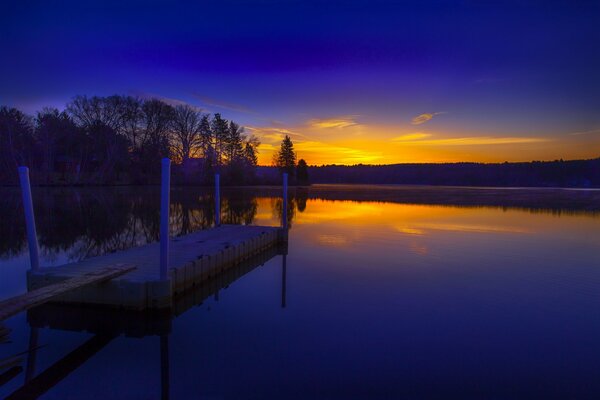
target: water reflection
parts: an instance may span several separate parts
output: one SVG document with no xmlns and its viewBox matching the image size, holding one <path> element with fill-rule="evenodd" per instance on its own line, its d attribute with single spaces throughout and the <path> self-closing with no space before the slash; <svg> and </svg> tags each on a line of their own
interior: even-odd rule
<svg viewBox="0 0 600 400">
<path fill-rule="evenodd" d="M 236 398 L 252 397 L 271 398 L 413 398 L 472 397 L 473 383 L 482 389 L 476 397 L 492 397 L 517 375 L 524 377 L 499 396 L 536 398 L 549 396 L 595 398 L 600 389 L 594 374 L 600 347 L 593 339 L 600 334 L 600 321 L 591 317 L 598 308 L 600 204 L 599 191 L 512 192 L 512 198 L 501 191 L 432 188 L 342 187 L 315 187 L 291 190 L 287 207 L 291 224 L 289 247 L 259 268 L 253 267 L 179 296 L 171 313 L 152 315 L 50 304 L 5 321 L 13 342 L 0 346 L 5 358 L 22 353 L 14 369 L 3 370 L 1 393 L 42 394 L 46 397 L 137 398 L 179 397 Z M 42 247 L 60 261 L 62 256 L 83 257 L 158 239 L 158 190 L 150 188 L 72 189 L 39 190 L 35 193 Z M 283 206 L 279 188 L 223 189 L 223 222 L 278 226 Z M 1 218 L 12 222 L 0 225 L 3 246 L 12 242 L 1 263 L 0 293 L 5 297 L 18 290 L 28 264 L 26 255 L 14 256 L 24 249 L 25 236 L 11 237 L 23 225 L 17 189 L 12 201 L 9 189 L 2 200 Z M 173 235 L 210 227 L 215 216 L 211 190 L 173 188 Z M 61 240 L 52 225 L 59 222 L 66 238 Z"/>
<path fill-rule="evenodd" d="M 367 186 L 357 187 L 320 185 L 309 188 L 297 188 L 290 191 L 287 207 L 288 226 L 293 227 L 294 220 L 299 219 L 303 224 L 318 223 L 329 220 L 362 220 L 369 223 L 375 220 L 386 224 L 390 221 L 397 221 L 396 231 L 406 234 L 421 235 L 430 230 L 447 230 L 483 232 L 514 229 L 496 221 L 491 225 L 455 223 L 449 224 L 442 221 L 445 207 L 418 207 L 417 204 L 447 205 L 462 207 L 492 207 L 506 209 L 521 209 L 536 213 L 597 215 L 600 202 L 600 191 L 534 190 L 487 189 Z M 68 261 L 75 261 L 151 242 L 157 241 L 159 233 L 159 188 L 112 187 L 108 188 L 37 188 L 34 192 L 34 202 L 40 247 L 46 263 L 58 262 L 59 255 L 64 254 Z M 222 195 L 222 224 L 279 224 L 283 209 L 280 188 L 258 188 L 242 189 L 224 188 Z M 172 192 L 171 219 L 171 234 L 177 236 L 212 226 L 215 218 L 213 191 L 208 188 L 174 188 Z M 26 244 L 19 189 L 15 188 L 3 188 L 0 195 L 0 258 L 9 259 L 24 252 Z M 317 238 L 320 242 L 338 246 L 350 244 L 346 237 L 335 234 L 322 234 Z M 402 208 L 383 207 L 381 201 L 390 204 L 403 204 Z M 406 223 L 419 218 L 419 223 Z"/>
<path fill-rule="evenodd" d="M 34 203 L 40 249 L 46 260 L 51 262 L 61 253 L 66 253 L 69 261 L 75 261 L 151 242 L 157 241 L 159 236 L 159 198 L 157 190 L 151 188 L 131 189 L 112 188 L 108 189 L 39 189 L 34 192 Z M 212 193 L 202 190 L 187 191 L 174 189 L 172 194 L 171 217 L 171 234 L 177 236 L 212 226 L 214 221 L 214 199 Z M 11 258 L 23 252 L 25 247 L 25 232 L 18 190 L 12 190 L 4 196 L 0 211 L 0 219 L 6 222 L 0 225 L 0 258 Z M 233 197 L 223 196 L 222 209 L 222 224 L 251 224 L 257 212 L 257 198 L 249 193 Z"/>
<path fill-rule="evenodd" d="M 8 395 L 6 399 L 34 399 L 43 395 L 88 361 L 92 357 L 103 349 L 113 340 L 122 335 L 129 337 L 142 338 L 149 336 L 158 336 L 160 348 L 160 365 L 161 399 L 168 399 L 170 392 L 169 339 L 172 329 L 172 321 L 192 308 L 201 304 L 211 296 L 218 296 L 219 291 L 227 288 L 241 277 L 251 272 L 279 254 L 282 254 L 283 280 L 281 284 L 282 307 L 285 307 L 286 298 L 285 291 L 286 280 L 285 276 L 287 247 L 281 246 L 277 248 L 271 248 L 264 252 L 231 268 L 200 285 L 177 296 L 170 310 L 140 312 L 119 310 L 112 308 L 49 303 L 27 310 L 27 319 L 30 329 L 30 336 L 26 372 L 23 385 Z M 66 331 L 93 333 L 92 337 L 41 372 L 36 374 L 36 355 L 40 347 L 38 342 L 39 330 L 44 328 Z M 20 374 L 23 369 L 19 364 L 15 371 L 10 370 L 5 373 L 5 384 Z"/>
</svg>

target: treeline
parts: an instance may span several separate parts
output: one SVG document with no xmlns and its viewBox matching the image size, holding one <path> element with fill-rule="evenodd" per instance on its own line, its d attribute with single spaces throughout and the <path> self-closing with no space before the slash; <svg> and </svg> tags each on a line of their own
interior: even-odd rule
<svg viewBox="0 0 600 400">
<path fill-rule="evenodd" d="M 63 111 L 53 108 L 45 108 L 34 116 L 28 116 L 16 108 L 0 107 L 0 184 L 16 183 L 18 165 L 30 166 L 32 179 L 35 183 L 60 184 L 142 184 L 158 182 L 160 171 L 160 159 L 166 157 L 174 159 L 173 178 L 174 183 L 206 184 L 212 182 L 215 172 L 220 171 L 224 184 L 248 184 L 254 182 L 259 142 L 255 136 L 244 134 L 244 129 L 234 122 L 222 118 L 220 114 L 209 115 L 188 104 L 172 105 L 158 99 L 141 99 L 136 97 L 115 95 L 106 97 L 76 96 Z"/>
<path fill-rule="evenodd" d="M 62 254 L 72 262 L 157 241 L 159 237 L 160 223 L 160 187 L 144 187 L 117 187 L 105 188 L 91 187 L 73 188 L 51 187 L 34 188 L 33 192 L 38 238 L 41 252 L 47 259 Z M 172 236 L 180 236 L 213 226 L 215 219 L 215 201 L 213 189 L 204 187 L 174 188 L 171 192 L 171 216 L 170 227 Z M 230 188 L 222 188 L 221 199 L 221 223 L 226 224 L 254 224 L 258 210 L 260 197 L 270 197 L 269 205 L 274 223 L 280 222 L 283 206 L 280 189 L 265 190 Z M 20 189 L 4 187 L 0 203 L 0 260 L 17 256 L 27 249 L 26 234 Z M 291 228 L 296 213 L 305 211 L 308 194 L 306 190 L 290 190 L 287 207 L 288 224 Z"/>
<path fill-rule="evenodd" d="M 588 160 L 555 161 L 545 162 L 538 161 L 530 162 L 486 164 L 480 163 L 417 164 L 373 165 L 357 165 L 351 166 L 329 165 L 308 167 L 312 183 L 379 184 L 409 184 L 432 185 L 468 186 L 521 187 L 555 187 L 600 188 L 600 158 Z"/>
</svg>

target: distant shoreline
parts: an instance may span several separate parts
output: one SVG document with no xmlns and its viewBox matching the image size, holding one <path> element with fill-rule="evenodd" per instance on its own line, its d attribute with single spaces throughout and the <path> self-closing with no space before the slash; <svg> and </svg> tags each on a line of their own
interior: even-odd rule
<svg viewBox="0 0 600 400">
<path fill-rule="evenodd" d="M 309 182 L 313 184 L 344 184 L 348 185 L 361 184 L 376 185 L 428 186 L 498 188 L 556 188 L 587 189 L 600 188 L 600 158 L 586 160 L 577 160 L 535 161 L 531 162 L 486 164 L 476 163 L 422 164 L 359 165 L 335 165 L 309 166 L 307 170 Z M 145 182 L 133 183 L 132 177 L 125 174 L 116 182 L 109 180 L 103 182 L 83 181 L 79 184 L 59 179 L 43 181 L 41 175 L 33 173 L 31 178 L 33 186 L 46 187 L 103 187 L 126 186 L 137 187 L 158 185 L 160 181 L 159 176 L 152 175 Z M 278 168 L 273 166 L 257 166 L 253 172 L 253 179 L 245 185 L 249 187 L 264 186 L 281 186 L 281 174 Z M 179 187 L 212 187 L 210 176 L 199 179 L 189 179 L 175 166 L 171 185 Z M 18 185 L 16 170 L 9 180 L 0 181 L 0 186 L 10 187 Z M 222 187 L 237 187 L 231 182 L 221 181 Z"/>
<path fill-rule="evenodd" d="M 330 187 L 339 188 L 344 186 L 384 188 L 399 188 L 406 189 L 410 188 L 421 189 L 428 188 L 467 189 L 490 190 L 558 190 L 581 191 L 600 191 L 600 187 L 586 187 L 548 186 L 475 186 L 461 185 L 407 184 L 381 183 L 374 184 L 364 183 L 315 183 L 308 185 L 289 185 L 289 189 L 325 188 Z M 161 184 L 81 184 L 77 185 L 61 184 L 39 184 L 31 186 L 38 188 L 144 188 L 159 188 Z M 280 189 L 281 185 L 258 184 L 256 185 L 234 185 L 228 186 L 222 185 L 221 189 Z M 173 184 L 172 188 L 201 188 L 212 189 L 213 185 Z M 8 184 L 6 185 L 0 185 L 0 188 L 19 188 L 19 184 Z"/>
</svg>

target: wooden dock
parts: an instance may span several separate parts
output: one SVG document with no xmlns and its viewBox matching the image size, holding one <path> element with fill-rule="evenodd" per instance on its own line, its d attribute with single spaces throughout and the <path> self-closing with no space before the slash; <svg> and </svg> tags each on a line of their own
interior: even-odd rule
<svg viewBox="0 0 600 400">
<path fill-rule="evenodd" d="M 38 288 L 16 297 L 0 302 L 0 322 L 16 314 L 47 302 L 59 297 L 64 294 L 88 285 L 101 283 L 134 270 L 137 267 L 130 265 L 115 265 L 113 266 L 107 266 L 97 270 L 88 272 L 76 277 Z"/>
<path fill-rule="evenodd" d="M 25 383 L 6 398 L 38 398 L 71 374 L 101 350 L 115 338 L 122 335 L 135 338 L 154 336 L 160 336 L 160 355 L 161 377 L 161 391 L 169 390 L 169 368 L 168 345 L 174 319 L 212 297 L 217 301 L 222 296 L 227 296 L 227 289 L 244 276 L 261 267 L 267 262 L 280 255 L 283 269 L 282 294 L 285 294 L 285 260 L 287 253 L 287 245 L 271 246 L 251 257 L 236 264 L 180 293 L 173 295 L 171 308 L 167 309 L 124 310 L 113 307 L 102 307 L 69 303 L 46 303 L 27 310 L 27 319 L 30 329 L 29 350 L 22 354 L 27 354 L 27 367 L 25 371 Z M 83 332 L 94 335 L 90 339 L 44 370 L 36 375 L 36 355 L 39 348 L 39 335 L 38 330 L 43 328 L 62 331 Z M 0 386 L 3 379 L 9 380 L 23 372 L 21 353 L 11 359 L 18 361 L 17 365 L 0 376 Z"/>
<path fill-rule="evenodd" d="M 89 284 L 54 298 L 53 301 L 65 303 L 103 305 L 132 310 L 171 308 L 175 296 L 220 274 L 245 260 L 277 245 L 285 239 L 281 228 L 257 226 L 224 225 L 217 227 L 170 239 L 168 279 L 160 279 L 160 243 L 154 243 L 84 260 L 79 262 L 56 267 L 39 268 L 28 273 L 28 290 L 32 291 L 50 285 L 89 274 L 108 266 L 117 264 L 135 266 L 133 270 L 99 284 Z"/>
<path fill-rule="evenodd" d="M 150 309 L 141 311 L 129 310 L 123 310 L 112 307 L 101 307 L 61 303 L 48 303 L 27 311 L 27 322 L 33 328 L 46 328 L 56 330 L 80 332 L 86 332 L 95 334 L 132 337 L 139 338 L 148 336 L 167 335 L 171 333 L 172 321 L 189 310 L 200 305 L 211 297 L 218 298 L 227 296 L 227 289 L 241 278 L 262 266 L 279 255 L 285 254 L 285 246 L 271 247 L 264 251 L 181 293 L 174 295 L 171 309 Z"/>
</svg>

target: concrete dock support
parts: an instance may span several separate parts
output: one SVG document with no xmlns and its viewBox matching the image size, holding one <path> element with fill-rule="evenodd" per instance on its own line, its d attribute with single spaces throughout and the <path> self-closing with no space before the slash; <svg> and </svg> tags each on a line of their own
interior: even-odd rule
<svg viewBox="0 0 600 400">
<path fill-rule="evenodd" d="M 220 176 L 219 174 L 215 174 L 215 226 L 219 227 L 221 223 L 220 218 Z"/>
<path fill-rule="evenodd" d="M 29 168 L 22 166 L 18 168 L 21 187 L 27 234 L 31 269 L 34 270 L 39 270 L 39 250 L 36 231 L 35 217 L 34 214 L 29 175 Z"/>
<path fill-rule="evenodd" d="M 288 209 L 288 175 L 287 173 L 283 173 L 283 190 L 282 213 L 282 228 L 287 231 L 288 225 L 288 219 L 287 215 Z"/>
<path fill-rule="evenodd" d="M 169 355 L 169 334 L 165 334 L 160 336 L 160 353 L 161 375 L 161 400 L 168 400 L 170 392 Z"/>
<path fill-rule="evenodd" d="M 162 171 L 161 194 L 160 228 L 160 280 L 166 280 L 167 278 L 169 251 L 169 219 L 170 196 L 170 170 L 171 160 L 165 157 L 162 161 Z"/>
<path fill-rule="evenodd" d="M 286 259 L 287 255 L 284 253 L 282 256 L 282 276 L 281 297 L 281 308 L 286 308 L 286 291 L 287 287 L 286 278 L 287 272 L 286 270 L 287 266 Z"/>
</svg>

